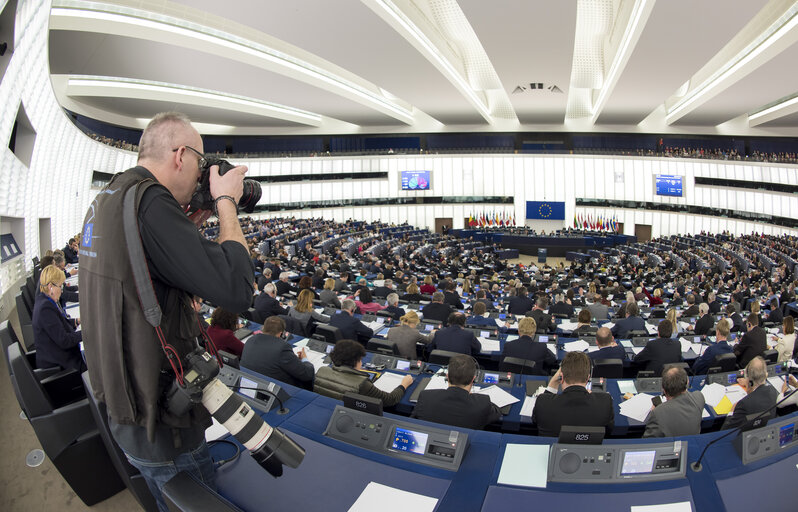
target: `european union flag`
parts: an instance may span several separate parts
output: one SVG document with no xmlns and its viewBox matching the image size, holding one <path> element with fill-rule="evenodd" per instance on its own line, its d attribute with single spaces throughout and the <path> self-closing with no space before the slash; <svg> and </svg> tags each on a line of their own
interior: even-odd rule
<svg viewBox="0 0 798 512">
<path fill-rule="evenodd" d="M 556 220 L 565 220 L 565 202 L 540 201 L 527 201 L 526 205 L 526 218 L 529 219 Z"/>
</svg>

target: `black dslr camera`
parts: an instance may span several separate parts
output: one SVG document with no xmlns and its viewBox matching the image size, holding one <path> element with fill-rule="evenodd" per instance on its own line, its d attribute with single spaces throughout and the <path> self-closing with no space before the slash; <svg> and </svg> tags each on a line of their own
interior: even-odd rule
<svg viewBox="0 0 798 512">
<path fill-rule="evenodd" d="M 219 165 L 219 174 L 223 175 L 235 166 L 226 160 L 212 157 L 206 157 L 206 164 L 202 169 L 199 183 L 197 189 L 192 198 L 190 204 L 190 210 L 213 210 L 213 199 L 210 192 L 210 167 L 214 165 Z M 252 213 L 254 209 L 261 197 L 262 191 L 260 183 L 252 179 L 245 179 L 243 182 L 243 193 L 239 201 L 239 205 L 242 210 L 247 213 Z"/>
</svg>

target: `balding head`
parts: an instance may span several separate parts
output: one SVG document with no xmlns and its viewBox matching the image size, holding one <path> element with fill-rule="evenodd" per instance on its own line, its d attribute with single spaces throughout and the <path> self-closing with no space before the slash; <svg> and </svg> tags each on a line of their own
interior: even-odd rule
<svg viewBox="0 0 798 512">
<path fill-rule="evenodd" d="M 161 161 L 170 157 L 173 149 L 180 145 L 191 145 L 197 143 L 193 135 L 200 136 L 192 126 L 188 117 L 181 113 L 175 112 L 165 112 L 156 115 L 149 123 L 143 133 L 139 143 L 139 150 L 138 161 Z M 201 147 L 194 148 L 202 151 Z"/>
</svg>

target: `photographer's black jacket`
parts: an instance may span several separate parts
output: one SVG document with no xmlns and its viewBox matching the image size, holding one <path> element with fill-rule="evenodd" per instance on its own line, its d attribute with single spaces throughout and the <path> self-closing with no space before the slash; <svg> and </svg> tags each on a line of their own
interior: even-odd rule
<svg viewBox="0 0 798 512">
<path fill-rule="evenodd" d="M 209 415 L 201 406 L 195 407 L 187 416 L 173 417 L 164 408 L 163 395 L 175 379 L 152 326 L 146 322 L 138 297 L 128 255 L 122 221 L 124 193 L 131 187 L 139 185 L 137 195 L 137 215 L 140 234 L 152 283 L 163 314 L 161 326 L 168 342 L 176 348 L 182 358 L 193 349 L 200 327 L 191 305 L 191 296 L 196 295 L 237 313 L 248 308 L 251 300 L 254 274 L 248 251 L 237 242 L 214 243 L 203 237 L 168 190 L 157 182 L 151 173 L 143 167 L 136 167 L 117 175 L 92 203 L 84 222 L 80 255 L 81 265 L 80 278 L 82 320 L 86 360 L 97 399 L 106 404 L 117 441 L 127 453 L 148 460 L 169 458 L 170 452 L 181 453 L 178 432 L 185 442 L 199 436 L 210 423 Z"/>
</svg>

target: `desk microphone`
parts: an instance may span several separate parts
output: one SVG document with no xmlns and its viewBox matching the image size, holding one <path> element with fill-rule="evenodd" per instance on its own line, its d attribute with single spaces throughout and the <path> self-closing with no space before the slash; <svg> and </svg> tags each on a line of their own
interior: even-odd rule
<svg viewBox="0 0 798 512">
<path fill-rule="evenodd" d="M 746 426 L 768 414 L 782 403 L 784 402 L 798 391 L 798 387 L 789 393 L 781 400 L 766 410 L 760 413 L 750 420 L 748 420 L 742 425 L 729 431 L 729 432 L 709 442 L 702 452 L 697 460 L 689 465 L 694 472 L 699 472 L 703 469 L 701 463 L 702 460 L 709 447 L 732 434 L 741 432 Z"/>
</svg>

